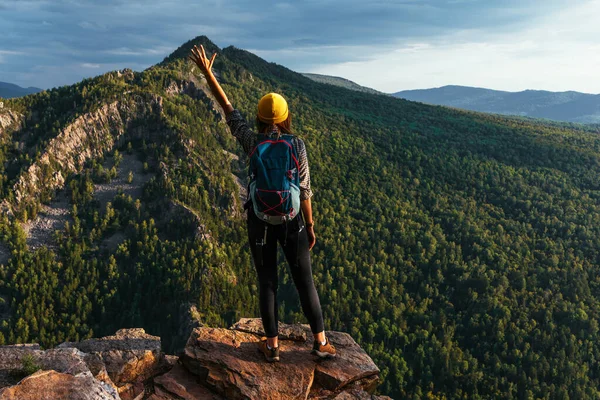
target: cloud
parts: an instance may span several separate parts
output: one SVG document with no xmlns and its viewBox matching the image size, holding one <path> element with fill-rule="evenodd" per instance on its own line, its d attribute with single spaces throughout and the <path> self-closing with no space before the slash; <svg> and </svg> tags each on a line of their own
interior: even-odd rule
<svg viewBox="0 0 600 400">
<path fill-rule="evenodd" d="M 457 31 L 449 36 L 422 38 L 424 42 L 417 42 L 401 45 L 393 51 L 381 54 L 370 60 L 334 63 L 327 65 L 314 65 L 310 72 L 343 76 L 362 84 L 387 92 L 455 84 L 485 87 L 507 90 L 541 89 L 560 91 L 575 90 L 592 93 L 600 93 L 600 82 L 597 77 L 600 66 L 600 47 L 596 40 L 600 35 L 600 28 L 597 23 L 597 16 L 600 12 L 600 0 L 581 2 L 541 17 L 517 30 L 509 32 L 491 32 L 483 29 Z"/>
<path fill-rule="evenodd" d="M 87 21 L 81 21 L 76 25 L 82 28 L 87 30 L 104 31 L 108 28 L 105 24 L 101 24 Z"/>
<path fill-rule="evenodd" d="M 155 48 L 150 48 L 134 49 L 126 47 L 122 47 L 113 49 L 104 50 L 104 53 L 111 55 L 132 56 L 162 55 L 164 55 L 173 50 L 171 47 L 164 46 L 160 46 Z"/>
<path fill-rule="evenodd" d="M 6 61 L 7 57 L 5 56 L 23 55 L 24 53 L 19 51 L 1 50 L 0 48 L 0 64 L 4 64 L 8 61 Z"/>
<path fill-rule="evenodd" d="M 490 57 L 496 60 L 494 51 L 510 53 L 510 39 L 529 48 L 520 52 L 522 58 L 548 56 L 550 48 L 540 48 L 535 41 L 546 37 L 534 35 L 528 44 L 514 32 L 524 32 L 550 16 L 555 19 L 557 10 L 571 9 L 577 5 L 598 2 L 589 0 L 313 0 L 301 2 L 256 0 L 251 2 L 239 0 L 222 1 L 106 0 L 0 0 L 0 25 L 4 30 L 2 45 L 5 51 L 19 51 L 36 55 L 35 64 L 22 55 L 0 53 L 3 70 L 2 79 L 26 86 L 51 87 L 75 82 L 90 73 L 104 73 L 110 68 L 117 69 L 126 68 L 143 69 L 160 61 L 184 42 L 198 35 L 207 35 L 220 47 L 231 45 L 253 51 L 267 59 L 300 71 L 344 72 L 347 77 L 372 86 L 394 90 L 410 83 L 423 85 L 441 82 L 443 74 L 442 64 L 459 65 L 456 54 L 465 59 L 477 58 L 472 52 L 491 52 Z M 597 31 L 590 27 L 589 38 L 598 37 Z M 410 63 L 425 69 L 421 71 L 409 68 Z M 47 74 L 31 72 L 38 66 Z M 487 51 L 477 46 L 488 42 Z M 63 65 L 67 65 L 62 74 L 56 73 Z M 410 80 L 398 75 L 402 73 L 411 75 Z M 373 69 L 378 72 L 376 77 L 371 77 Z"/>
</svg>

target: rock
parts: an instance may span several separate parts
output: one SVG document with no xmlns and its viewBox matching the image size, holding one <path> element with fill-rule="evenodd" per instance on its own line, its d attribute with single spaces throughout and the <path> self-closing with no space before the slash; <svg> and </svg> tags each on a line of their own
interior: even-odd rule
<svg viewBox="0 0 600 400">
<path fill-rule="evenodd" d="M 16 385 L 2 389 L 0 389 L 0 400 L 37 400 L 58 399 L 81 400 L 118 400 L 119 396 L 114 389 L 95 379 L 89 371 L 84 373 L 73 375 L 51 371 L 39 371 L 27 377 Z"/>
<path fill-rule="evenodd" d="M 28 345 L 0 346 L 0 371 L 18 371 L 24 368 L 24 361 L 27 360 L 34 365 L 45 370 L 54 370 L 62 373 L 77 374 L 89 371 L 85 359 L 85 354 L 77 349 L 53 349 L 45 351 L 40 350 L 39 344 Z"/>
<path fill-rule="evenodd" d="M 5 133 L 10 128 L 14 128 L 19 129 L 23 120 L 23 116 L 17 113 L 7 109 L 5 109 L 0 112 L 0 139 L 2 139 Z"/>
<path fill-rule="evenodd" d="M 121 400 L 135 400 L 143 398 L 145 394 L 145 387 L 143 382 L 138 382 L 134 384 L 129 383 L 122 386 L 117 389 Z"/>
<path fill-rule="evenodd" d="M 180 359 L 185 367 L 200 378 L 202 383 L 228 399 L 291 399 L 317 397 L 326 392 L 333 396 L 347 390 L 373 392 L 377 384 L 379 370 L 372 360 L 348 334 L 337 332 L 327 332 L 328 339 L 336 346 L 338 353 L 336 359 L 322 360 L 310 354 L 312 347 L 312 336 L 307 326 L 282 324 L 284 335 L 280 336 L 280 347 L 281 363 L 267 364 L 256 346 L 263 329 L 260 319 L 242 319 L 229 330 L 202 327 L 194 330 Z"/>
<path fill-rule="evenodd" d="M 166 372 L 170 370 L 177 365 L 179 361 L 179 356 L 165 355 L 161 363 Z"/>
<path fill-rule="evenodd" d="M 287 399 L 306 398 L 312 385 L 314 374 L 314 363 L 299 342 L 291 341 L 281 341 L 281 349 L 287 356 L 287 362 L 276 364 L 267 364 L 257 349 L 258 336 L 252 334 L 233 330 L 209 328 L 197 328 L 193 332 L 180 359 L 189 371 L 199 376 L 202 382 L 215 391 L 228 399 Z"/>
<path fill-rule="evenodd" d="M 335 346 L 338 351 L 336 358 L 331 360 L 324 360 L 316 366 L 315 373 L 315 380 L 318 385 L 333 390 L 339 390 L 351 383 L 372 376 L 378 375 L 380 371 L 367 354 L 347 333 L 337 332 L 327 332 L 326 334 L 329 341 Z"/>
<path fill-rule="evenodd" d="M 279 322 L 278 326 L 279 332 L 279 338 L 282 340 L 291 340 L 305 342 L 308 338 L 313 337 L 309 325 L 290 325 Z M 261 336 L 265 335 L 261 319 L 257 318 L 242 318 L 229 329 L 231 329 L 254 334 Z"/>
<path fill-rule="evenodd" d="M 19 369 L 23 368 L 21 360 L 26 355 L 36 356 L 40 352 L 40 348 L 39 344 L 16 344 L 18 345 L 2 346 L 0 348 L 0 370 L 10 370 Z"/>
<path fill-rule="evenodd" d="M 148 400 L 180 400 L 180 398 L 176 396 L 171 394 L 168 392 L 163 390 L 158 387 L 155 387 L 155 393 L 148 397 Z"/>
<path fill-rule="evenodd" d="M 73 347 L 91 355 L 96 355 L 104 365 L 111 380 L 118 386 L 130 383 L 140 382 L 153 376 L 160 372 L 160 361 L 162 357 L 160 338 L 146 334 L 143 329 L 124 329 L 118 331 L 115 335 L 97 339 L 90 339 L 75 343 L 63 343 L 58 348 L 68 348 Z"/>
<path fill-rule="evenodd" d="M 90 372 L 85 361 L 85 354 L 77 349 L 51 349 L 45 351 L 37 357 L 36 361 L 43 370 L 54 370 L 58 372 L 71 374 L 74 375 L 81 373 Z"/>
<path fill-rule="evenodd" d="M 172 370 L 165 374 L 154 378 L 155 388 L 157 384 L 160 390 L 166 391 L 172 395 L 176 395 L 172 398 L 190 400 L 198 399 L 215 400 L 225 399 L 211 392 L 210 390 L 198 383 L 198 377 L 187 371 L 183 366 L 178 364 Z"/>
</svg>

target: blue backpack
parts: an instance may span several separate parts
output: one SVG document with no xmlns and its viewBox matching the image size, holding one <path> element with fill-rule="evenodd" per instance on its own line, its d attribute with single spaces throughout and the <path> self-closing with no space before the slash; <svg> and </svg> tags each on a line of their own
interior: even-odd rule
<svg viewBox="0 0 600 400">
<path fill-rule="evenodd" d="M 297 216 L 300 210 L 299 166 L 294 136 L 287 134 L 273 137 L 268 135 L 258 134 L 256 145 L 250 155 L 249 176 L 250 180 L 249 187 L 249 193 L 256 216 L 260 219 L 272 225 L 278 225 L 290 221 Z"/>
</svg>

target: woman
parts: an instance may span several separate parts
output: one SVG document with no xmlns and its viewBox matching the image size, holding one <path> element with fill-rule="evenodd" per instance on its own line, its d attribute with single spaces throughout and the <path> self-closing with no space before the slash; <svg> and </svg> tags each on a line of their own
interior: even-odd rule
<svg viewBox="0 0 600 400">
<path fill-rule="evenodd" d="M 333 357 L 336 353 L 334 346 L 330 344 L 325 335 L 321 306 L 313 281 L 309 251 L 316 243 L 313 224 L 311 201 L 310 177 L 305 144 L 300 138 L 294 138 L 299 176 L 301 214 L 296 215 L 288 221 L 279 225 L 271 225 L 258 218 L 253 207 L 246 204 L 248 211 L 248 238 L 260 286 L 259 303 L 263 325 L 266 335 L 259 343 L 259 348 L 269 362 L 279 361 L 277 300 L 276 296 L 278 280 L 277 271 L 277 241 L 281 244 L 290 268 L 294 282 L 298 291 L 303 311 L 309 322 L 314 338 L 312 353 L 322 358 Z M 250 155 L 256 148 L 257 134 L 250 129 L 240 112 L 234 109 L 212 72 L 212 67 L 216 53 L 208 60 L 202 45 L 199 50 L 195 45 L 189 58 L 197 64 L 207 81 L 212 92 L 227 116 L 227 122 L 233 135 L 238 139 L 246 154 Z M 282 133 L 291 134 L 291 118 L 285 99 L 277 94 L 271 93 L 264 96 L 258 104 L 257 121 L 258 133 L 279 137 Z"/>
</svg>

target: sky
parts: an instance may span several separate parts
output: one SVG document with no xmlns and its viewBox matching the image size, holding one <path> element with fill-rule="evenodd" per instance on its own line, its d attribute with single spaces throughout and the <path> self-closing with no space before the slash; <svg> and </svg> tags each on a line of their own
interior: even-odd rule
<svg viewBox="0 0 600 400">
<path fill-rule="evenodd" d="M 0 0 L 0 80 L 24 86 L 47 88 L 69 84 L 113 70 L 128 68 L 140 71 L 160 61 L 185 42 L 197 36 L 206 35 L 221 48 L 231 45 L 251 51 L 265 59 L 298 71 L 340 76 L 384 92 L 436 87 L 452 84 L 515 91 L 530 89 L 600 93 L 600 0 L 312 0 L 288 2 L 233 0 Z"/>
</svg>

